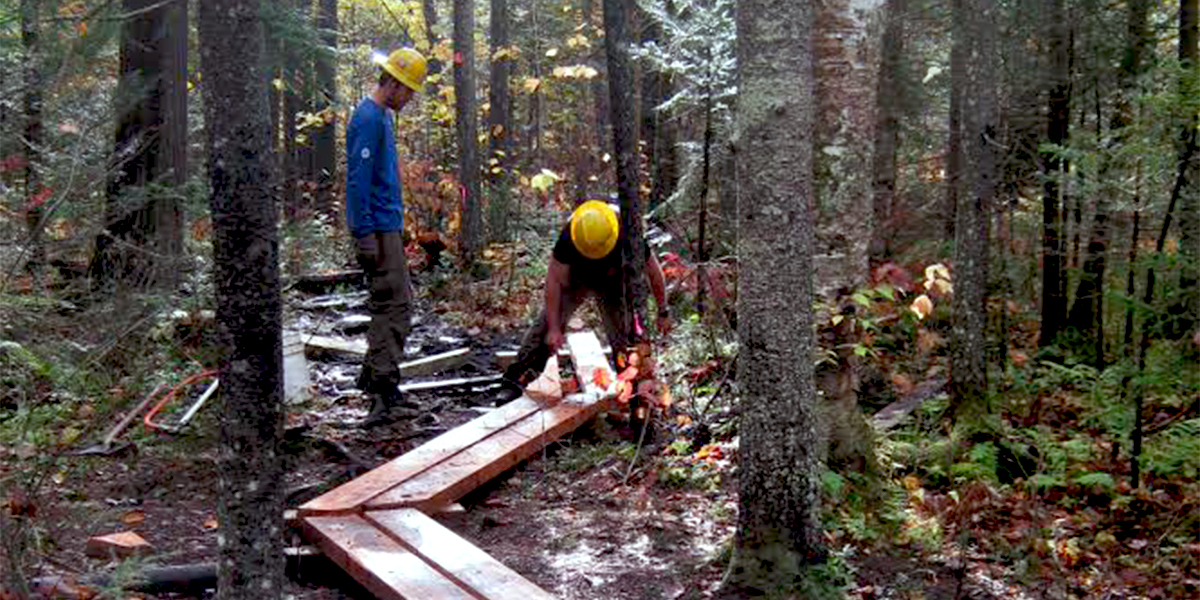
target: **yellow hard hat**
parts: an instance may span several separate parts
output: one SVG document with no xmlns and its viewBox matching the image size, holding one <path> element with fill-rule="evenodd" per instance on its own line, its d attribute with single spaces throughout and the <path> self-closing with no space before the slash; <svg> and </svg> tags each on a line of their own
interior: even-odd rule
<svg viewBox="0 0 1200 600">
<path fill-rule="evenodd" d="M 402 84 L 417 92 L 423 92 L 424 82 L 427 71 L 427 60 L 420 52 L 411 48 L 401 48 L 392 52 L 387 56 L 378 55 L 374 56 L 374 62 Z"/>
<path fill-rule="evenodd" d="M 605 202 L 597 200 L 589 200 L 580 205 L 571 216 L 570 233 L 573 244 L 582 255 L 593 260 L 604 258 L 614 249 L 619 236 L 619 224 L 615 210 Z"/>
</svg>

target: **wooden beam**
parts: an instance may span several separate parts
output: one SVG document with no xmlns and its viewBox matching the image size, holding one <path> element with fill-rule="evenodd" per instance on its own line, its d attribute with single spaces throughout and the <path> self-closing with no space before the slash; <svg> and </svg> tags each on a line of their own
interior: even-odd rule
<svg viewBox="0 0 1200 600">
<path fill-rule="evenodd" d="M 546 402 L 556 402 L 562 399 L 563 393 L 558 356 L 551 356 L 542 374 L 535 380 L 525 387 L 525 395 L 535 400 Z"/>
<path fill-rule="evenodd" d="M 566 340 L 581 388 L 584 392 L 594 394 L 599 397 L 606 395 L 607 389 L 596 384 L 596 378 L 594 374 L 597 370 L 604 371 L 607 381 L 615 382 L 615 373 L 604 353 L 598 338 L 592 331 L 568 333 Z"/>
<path fill-rule="evenodd" d="M 347 513 L 358 510 L 367 501 L 395 486 L 429 469 L 537 411 L 540 407 L 538 403 L 528 398 L 520 398 L 454 429 L 391 461 L 306 503 L 299 508 L 301 516 L 310 515 Z"/>
<path fill-rule="evenodd" d="M 483 376 L 430 381 L 401 384 L 398 389 L 405 392 L 412 391 L 471 386 L 497 382 L 502 378 L 498 375 Z"/>
<path fill-rule="evenodd" d="M 471 349 L 465 347 L 405 362 L 400 365 L 401 376 L 405 377 L 428 376 L 438 372 L 457 368 L 466 363 L 471 353 Z"/>
<path fill-rule="evenodd" d="M 328 557 L 344 569 L 377 598 L 385 600 L 421 600 L 433 598 L 451 600 L 480 600 L 444 575 L 358 514 L 327 517 L 308 517 L 303 520 L 306 532 Z"/>
<path fill-rule="evenodd" d="M 480 440 L 456 455 L 394 486 L 365 504 L 366 511 L 406 507 L 415 507 L 427 511 L 456 500 L 500 474 L 523 461 L 553 441 L 575 429 L 594 416 L 608 404 L 605 400 L 594 401 L 595 396 L 588 394 L 576 394 L 555 405 L 535 413 L 490 437 Z M 579 401 L 584 398 L 594 399 L 591 401 Z"/>
<path fill-rule="evenodd" d="M 554 597 L 429 517 L 414 509 L 366 512 L 365 517 L 411 552 L 421 557 L 438 572 L 472 592 L 475 597 L 490 600 L 553 600 Z"/>
<path fill-rule="evenodd" d="M 404 362 L 399 365 L 402 377 L 426 376 L 442 371 L 456 368 L 466 364 L 472 349 L 464 347 Z M 306 353 L 317 354 L 325 353 L 350 358 L 360 358 L 367 353 L 367 344 L 366 340 L 314 335 L 302 335 Z"/>
</svg>

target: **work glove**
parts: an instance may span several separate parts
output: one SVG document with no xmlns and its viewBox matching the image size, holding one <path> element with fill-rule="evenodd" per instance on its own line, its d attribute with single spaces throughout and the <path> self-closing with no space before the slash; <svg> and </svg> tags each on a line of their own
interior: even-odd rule
<svg viewBox="0 0 1200 600">
<path fill-rule="evenodd" d="M 377 270 L 379 262 L 379 248 L 376 236 L 373 233 L 356 239 L 356 243 L 357 259 L 360 265 L 364 270 L 369 272 Z"/>
</svg>

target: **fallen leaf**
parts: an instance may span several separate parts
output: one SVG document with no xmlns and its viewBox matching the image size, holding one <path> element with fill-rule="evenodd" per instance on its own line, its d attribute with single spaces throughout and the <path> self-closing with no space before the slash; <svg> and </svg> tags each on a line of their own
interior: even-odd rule
<svg viewBox="0 0 1200 600">
<path fill-rule="evenodd" d="M 611 377 L 607 369 L 603 368 L 594 368 L 592 376 L 592 381 L 598 386 L 607 389 L 612 382 Z"/>
<path fill-rule="evenodd" d="M 135 525 L 144 522 L 145 516 L 143 512 L 139 510 L 134 510 L 126 513 L 120 518 L 122 522 L 127 525 Z"/>
<path fill-rule="evenodd" d="M 630 366 L 626 368 L 619 374 L 617 379 L 620 381 L 629 382 L 633 381 L 638 375 L 638 367 Z"/>
<path fill-rule="evenodd" d="M 202 528 L 206 530 L 216 530 L 219 526 L 219 522 L 215 516 L 209 515 L 202 524 Z"/>
<path fill-rule="evenodd" d="M 922 320 L 930 315 L 933 310 L 933 305 L 931 300 L 927 295 L 923 294 L 915 299 L 910 306 L 910 310 L 916 314 L 918 318 Z"/>
</svg>

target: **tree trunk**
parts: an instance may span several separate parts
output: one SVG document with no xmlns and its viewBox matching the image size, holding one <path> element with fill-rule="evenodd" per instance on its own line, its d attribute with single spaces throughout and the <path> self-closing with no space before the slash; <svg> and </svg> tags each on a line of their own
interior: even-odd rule
<svg viewBox="0 0 1200 600">
<path fill-rule="evenodd" d="M 639 193 L 639 176 L 634 104 L 632 95 L 633 83 L 629 64 L 628 47 L 629 43 L 626 31 L 628 12 L 626 3 L 622 0 L 604 0 L 603 6 L 609 94 L 613 129 L 613 153 L 615 157 L 617 186 L 621 205 L 620 226 L 625 233 L 624 264 L 625 331 L 635 331 L 635 322 L 647 323 L 641 317 L 645 306 L 647 294 L 645 279 L 643 275 L 645 261 L 641 203 Z"/>
<path fill-rule="evenodd" d="M 818 4 L 815 40 L 817 114 L 828 116 L 817 121 L 817 147 L 821 149 L 814 157 L 816 172 L 816 199 L 819 206 L 814 253 L 814 285 L 819 303 L 835 308 L 846 297 L 867 285 L 869 271 L 868 252 L 870 236 L 861 234 L 871 230 L 871 210 L 865 205 L 872 188 L 870 151 L 876 138 L 875 125 L 878 50 L 868 34 L 869 23 L 878 16 L 879 1 L 851 3 L 847 0 L 832 0 Z M 823 424 L 822 459 L 826 458 L 826 448 L 833 454 L 831 463 L 862 471 L 873 462 L 872 430 L 858 407 L 858 364 L 847 351 L 835 364 L 826 365 L 815 380 L 822 394 L 820 413 Z M 862 332 L 852 327 L 821 328 L 823 334 L 828 334 L 828 349 L 854 347 Z M 818 312 L 817 323 L 829 323 L 836 310 Z"/>
<path fill-rule="evenodd" d="M 741 384 L 739 507 L 733 554 L 721 586 L 724 598 L 759 593 L 787 593 L 805 581 L 807 565 L 822 560 L 825 554 L 819 519 L 816 392 L 812 364 L 812 281 L 811 277 L 814 120 L 812 31 L 814 20 L 814 3 L 744 0 L 737 7 L 738 81 L 738 154 L 746 159 L 736 161 L 741 192 L 738 205 L 740 285 L 738 304 L 740 348 L 738 379 Z"/>
<path fill-rule="evenodd" d="M 300 217 L 308 206 L 305 183 L 313 181 L 312 157 L 313 153 L 311 141 L 303 141 L 297 132 L 298 115 L 303 112 L 311 112 L 313 108 L 312 79 L 313 67 L 310 51 L 296 40 L 285 44 L 284 82 L 286 86 L 284 94 L 284 113 L 283 117 L 286 173 L 284 181 L 284 219 L 289 222 Z M 308 26 L 311 15 L 311 0 L 292 0 L 293 17 L 296 21 L 296 26 Z"/>
<path fill-rule="evenodd" d="M 211 181 L 217 322 L 224 349 L 220 363 L 221 441 L 217 456 L 219 479 L 218 517 L 220 526 L 218 599 L 223 600 L 279 599 L 283 597 L 284 569 L 282 512 L 284 507 L 280 445 L 283 425 L 281 302 L 276 208 L 269 187 L 267 103 L 260 68 L 264 39 L 259 0 L 206 0 L 200 4 L 199 21 L 209 171 Z"/>
<path fill-rule="evenodd" d="M 43 140 L 41 52 L 39 46 L 41 9 L 39 0 L 21 0 L 22 44 L 26 63 L 24 71 L 26 88 L 23 94 L 24 124 L 25 190 L 25 207 L 30 249 L 26 266 L 40 287 L 46 256 L 42 238 L 43 222 L 43 204 L 46 198 L 39 173 Z"/>
<path fill-rule="evenodd" d="M 954 265 L 953 327 L 950 341 L 951 363 L 951 414 L 955 417 L 966 414 L 987 414 L 986 303 L 989 215 L 998 179 L 998 104 L 996 88 L 997 54 L 994 0 L 981 0 L 960 16 L 956 15 L 955 35 L 963 35 L 970 45 L 969 56 L 973 57 L 968 66 L 971 95 L 963 107 L 963 122 L 972 159 L 969 171 L 974 174 L 971 193 L 962 195 L 956 214 Z"/>
<path fill-rule="evenodd" d="M 654 196 L 656 168 L 663 150 L 660 146 L 660 122 L 665 120 L 656 108 L 663 100 L 662 92 L 665 76 L 651 66 L 643 65 L 641 69 L 640 120 L 640 128 L 639 135 L 646 158 L 650 180 L 648 184 L 651 193 L 647 201 L 647 210 L 652 211 L 662 199 Z M 642 23 L 640 43 L 644 45 L 650 43 L 661 43 L 662 35 L 662 27 L 639 8 L 637 12 Z M 709 150 L 706 144 L 706 157 Z M 705 203 L 707 197 L 700 200 Z M 707 191 L 707 180 L 704 185 Z"/>
<path fill-rule="evenodd" d="M 336 219 L 338 215 L 337 204 L 334 194 L 337 179 L 337 158 L 336 125 L 333 115 L 338 102 L 336 79 L 338 39 L 338 0 L 319 0 L 318 7 L 317 25 L 322 31 L 322 41 L 324 46 L 318 54 L 315 64 L 315 73 L 317 85 L 316 111 L 328 111 L 326 124 L 315 129 L 313 135 L 316 194 L 315 202 L 318 211 L 331 219 Z"/>
<path fill-rule="evenodd" d="M 1045 169 L 1045 180 L 1043 192 L 1043 254 L 1041 328 L 1039 334 L 1039 347 L 1046 347 L 1054 344 L 1067 315 L 1067 302 L 1063 272 L 1063 245 L 1059 235 L 1062 225 L 1060 179 L 1067 172 L 1068 164 L 1055 153 L 1045 152 L 1043 158 Z M 1049 92 L 1047 142 L 1060 146 L 1067 144 L 1070 116 L 1070 84 L 1068 35 L 1064 0 L 1052 0 L 1048 22 L 1049 66 L 1047 81 Z"/>
<path fill-rule="evenodd" d="M 490 238 L 497 241 L 506 240 L 509 234 L 509 217 L 511 212 L 512 156 L 512 110 L 509 85 L 512 61 L 510 57 L 495 58 L 497 52 L 509 45 L 509 21 L 508 0 L 491 0 L 491 15 L 490 32 L 492 56 L 489 96 L 489 177 L 491 185 L 489 204 Z"/>
<path fill-rule="evenodd" d="M 1179 254 L 1182 265 L 1179 282 L 1181 301 L 1173 312 L 1178 313 L 1176 331 L 1180 333 L 1194 332 L 1200 320 L 1200 190 L 1197 185 L 1198 166 L 1195 160 L 1190 160 L 1187 164 L 1186 188 L 1181 191 L 1179 227 Z M 1180 32 L 1179 58 L 1185 70 L 1194 69 L 1198 56 L 1198 39 L 1200 35 L 1200 0 L 1183 0 L 1181 4 L 1179 28 Z M 1194 114 L 1184 125 L 1181 137 L 1185 139 L 1198 125 Z M 1195 97 L 1195 87 L 1182 90 L 1184 97 Z M 1182 142 L 1179 151 L 1180 161 L 1184 155 L 1186 142 Z M 1186 79 L 1180 85 L 1187 85 Z"/>
<path fill-rule="evenodd" d="M 179 201 L 171 194 L 156 194 L 150 184 L 182 185 L 186 181 L 187 88 L 187 3 L 162 3 L 155 0 L 124 0 L 123 10 L 130 14 L 122 27 L 120 80 L 116 101 L 117 124 L 112 170 L 108 183 L 105 216 L 106 229 L 97 238 L 92 270 L 99 288 L 108 290 L 113 282 L 125 290 L 157 285 L 170 286 L 177 277 L 173 262 L 182 252 L 182 214 Z"/>
<path fill-rule="evenodd" d="M 477 132 L 474 33 L 475 25 L 474 2 L 467 0 L 455 0 L 453 9 L 455 66 L 454 71 L 454 82 L 456 101 L 456 126 L 460 156 L 459 175 L 464 197 L 462 206 L 461 257 L 465 264 L 473 264 L 479 253 L 483 239 L 480 194 L 480 177 Z"/>
<path fill-rule="evenodd" d="M 888 260 L 892 252 L 890 241 L 894 233 L 891 229 L 890 222 L 895 205 L 900 121 L 903 91 L 901 70 L 904 64 L 904 28 L 908 0 L 888 0 L 886 5 L 885 28 L 883 36 L 877 92 L 875 97 L 877 121 L 874 144 L 873 220 L 869 254 L 870 261 L 874 264 Z"/>
<path fill-rule="evenodd" d="M 967 90 L 966 40 L 957 35 L 953 35 L 950 57 L 950 83 L 946 165 L 947 163 L 946 188 L 942 208 L 943 230 L 946 241 L 955 240 L 956 213 L 960 199 L 964 194 L 964 170 L 962 113 L 963 97 Z M 963 0 L 951 0 L 951 8 L 954 21 L 953 30 L 958 31 L 961 26 L 958 20 L 963 18 Z"/>
</svg>

